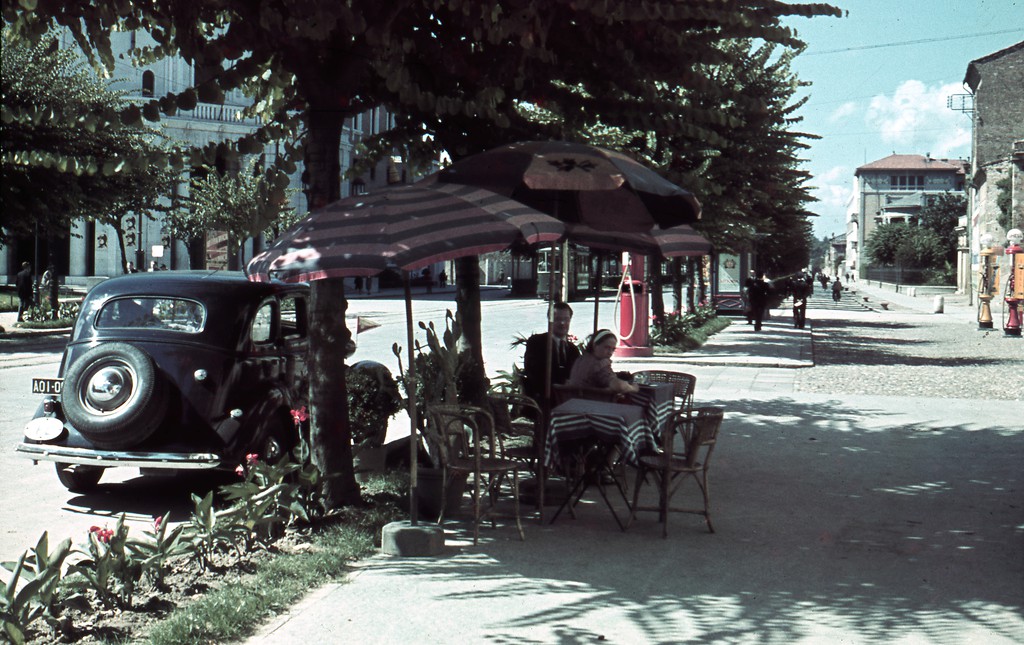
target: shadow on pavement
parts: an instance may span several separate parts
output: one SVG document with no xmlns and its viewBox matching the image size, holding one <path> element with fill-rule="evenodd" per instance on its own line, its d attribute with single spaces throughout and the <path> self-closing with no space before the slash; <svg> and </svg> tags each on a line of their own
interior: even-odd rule
<svg viewBox="0 0 1024 645">
<path fill-rule="evenodd" d="M 94 491 L 82 494 L 70 494 L 65 507 L 72 512 L 91 515 L 116 517 L 124 513 L 130 518 L 162 516 L 169 511 L 176 522 L 186 519 L 194 509 L 190 495 L 205 496 L 208 492 L 216 490 L 218 486 L 236 481 L 237 477 L 232 473 L 179 473 L 172 475 L 139 475 L 123 481 L 105 482 L 102 479 Z"/>
<path fill-rule="evenodd" d="M 444 560 L 375 558 L 359 580 L 375 572 L 419 593 L 415 602 L 437 611 L 435 603 L 452 601 L 500 609 L 477 616 L 492 643 L 519 643 L 530 632 L 541 642 L 580 643 L 603 639 L 613 642 L 639 634 L 648 642 L 890 642 L 906 639 L 934 642 L 1013 642 L 1023 631 L 1024 507 L 1019 500 L 1024 478 L 1018 459 L 1024 448 L 1024 431 L 972 422 L 921 421 L 900 426 L 904 414 L 887 408 L 823 398 L 819 400 L 709 401 L 729 411 L 711 471 L 713 515 L 718 533 L 709 534 L 698 517 L 672 515 L 666 541 L 653 514 L 642 515 L 627 533 L 620 532 L 603 507 L 582 508 L 579 519 L 560 518 L 552 527 L 529 522 L 525 544 L 508 537 L 515 529 L 481 530 L 481 545 Z M 396 586 L 395 606 L 406 606 Z"/>
</svg>

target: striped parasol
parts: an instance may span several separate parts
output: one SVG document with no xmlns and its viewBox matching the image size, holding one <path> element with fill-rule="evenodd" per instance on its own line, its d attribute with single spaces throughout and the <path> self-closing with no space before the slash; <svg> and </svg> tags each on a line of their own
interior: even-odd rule
<svg viewBox="0 0 1024 645">
<path fill-rule="evenodd" d="M 250 261 L 247 270 L 251 280 L 264 281 L 274 278 L 292 282 L 308 281 L 334 277 L 373 276 L 391 267 L 409 270 L 446 260 L 506 249 L 519 244 L 532 244 L 555 241 L 563 236 L 565 226 L 556 219 L 488 190 L 470 186 L 427 181 L 343 199 L 312 212 L 275 240 L 271 246 Z"/>
<path fill-rule="evenodd" d="M 619 233 L 594 229 L 585 225 L 571 224 L 566 226 L 568 239 L 577 244 L 597 249 L 655 255 L 659 254 L 666 257 L 704 256 L 710 254 L 712 247 L 711 243 L 689 225 L 679 225 L 664 229 L 655 229 L 645 232 Z"/>
<path fill-rule="evenodd" d="M 644 232 L 654 228 L 667 228 L 682 224 L 691 224 L 701 218 L 701 205 L 693 194 L 662 177 L 652 169 L 621 153 L 591 145 L 564 141 L 527 141 L 504 145 L 460 160 L 437 173 L 438 181 L 478 186 L 505 195 L 548 213 L 569 224 L 578 224 L 609 232 Z"/>
</svg>

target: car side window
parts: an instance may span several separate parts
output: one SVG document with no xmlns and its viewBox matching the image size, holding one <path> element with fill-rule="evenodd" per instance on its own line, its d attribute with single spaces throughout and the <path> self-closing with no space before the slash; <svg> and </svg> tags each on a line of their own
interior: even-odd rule
<svg viewBox="0 0 1024 645">
<path fill-rule="evenodd" d="M 266 302 L 257 311 L 253 321 L 250 336 L 252 341 L 257 344 L 267 343 L 273 341 L 275 309 L 273 302 Z"/>
<path fill-rule="evenodd" d="M 289 294 L 281 297 L 280 308 L 282 338 L 286 341 L 298 340 L 304 338 L 307 334 L 307 299 L 297 294 Z"/>
</svg>

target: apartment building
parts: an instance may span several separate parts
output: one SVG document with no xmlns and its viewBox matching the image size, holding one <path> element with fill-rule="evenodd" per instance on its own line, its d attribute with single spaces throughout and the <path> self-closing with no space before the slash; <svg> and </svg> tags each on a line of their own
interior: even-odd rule
<svg viewBox="0 0 1024 645">
<path fill-rule="evenodd" d="M 928 154 L 893 154 L 859 167 L 855 170 L 855 185 L 854 200 L 848 212 L 847 237 L 847 266 L 860 277 L 864 277 L 866 261 L 860 257 L 865 242 L 879 225 L 888 223 L 915 222 L 920 211 L 942 193 L 964 191 L 969 164 L 966 160 L 933 158 Z M 850 265 L 850 258 L 856 258 L 854 267 Z"/>
</svg>

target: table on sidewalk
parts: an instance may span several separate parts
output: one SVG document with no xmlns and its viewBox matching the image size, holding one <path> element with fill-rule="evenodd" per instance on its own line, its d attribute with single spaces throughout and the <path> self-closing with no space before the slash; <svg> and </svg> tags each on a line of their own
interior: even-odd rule
<svg viewBox="0 0 1024 645">
<path fill-rule="evenodd" d="M 559 467 L 570 480 L 569 495 L 551 519 L 552 523 L 567 506 L 571 513 L 592 482 L 597 484 L 598 490 L 619 526 L 624 527 L 607 495 L 602 479 L 606 477 L 612 481 L 628 507 L 629 502 L 624 486 L 616 475 L 614 465 L 619 464 L 635 465 L 639 455 L 646 451 L 655 450 L 662 427 L 673 410 L 673 388 L 671 384 L 641 385 L 641 391 L 628 396 L 628 403 L 616 403 L 579 399 L 571 399 L 552 409 L 545 445 L 544 462 L 546 467 Z M 613 459 L 612 455 L 617 449 L 618 453 Z"/>
</svg>

